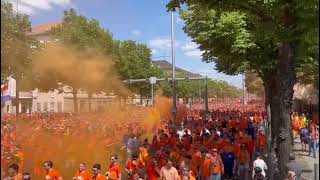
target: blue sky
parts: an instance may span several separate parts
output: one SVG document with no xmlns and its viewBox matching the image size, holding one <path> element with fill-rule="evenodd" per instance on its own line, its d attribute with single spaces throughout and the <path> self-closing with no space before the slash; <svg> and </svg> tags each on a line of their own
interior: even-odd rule
<svg viewBox="0 0 320 180">
<path fill-rule="evenodd" d="M 124 40 L 130 39 L 142 43 L 146 44 L 152 49 L 154 60 L 164 59 L 171 62 L 171 46 L 170 42 L 171 26 L 171 18 L 165 7 L 169 0 L 8 0 L 15 5 L 18 1 L 18 11 L 30 15 L 32 24 L 34 26 L 62 20 L 64 10 L 72 7 L 78 11 L 81 15 L 98 20 L 103 28 L 109 29 L 112 33 L 115 39 Z M 201 62 L 201 52 L 197 49 L 197 45 L 193 43 L 189 37 L 183 32 L 182 28 L 184 24 L 182 20 L 175 13 L 176 25 L 176 66 L 195 73 L 199 73 L 214 79 L 224 80 L 238 87 L 241 87 L 241 76 L 228 76 L 213 70 L 214 64 L 209 64 Z"/>
</svg>

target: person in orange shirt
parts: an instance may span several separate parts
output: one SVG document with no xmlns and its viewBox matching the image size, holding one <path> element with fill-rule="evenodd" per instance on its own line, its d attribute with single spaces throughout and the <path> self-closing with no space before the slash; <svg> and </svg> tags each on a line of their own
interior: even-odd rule
<svg viewBox="0 0 320 180">
<path fill-rule="evenodd" d="M 90 174 L 88 174 L 90 173 L 86 171 L 86 164 L 82 162 L 81 164 L 80 162 L 79 169 L 76 173 L 73 179 L 76 180 L 91 180 L 92 178 Z"/>
<path fill-rule="evenodd" d="M 99 164 L 94 164 L 92 170 L 93 174 L 93 178 L 91 179 L 96 180 L 107 180 L 107 177 L 101 174 L 101 165 Z"/>
<path fill-rule="evenodd" d="M 201 151 L 198 149 L 196 149 L 193 154 L 192 157 L 192 169 L 195 173 L 197 176 L 199 173 L 202 162 L 202 160 Z"/>
<path fill-rule="evenodd" d="M 179 180 L 196 180 L 196 179 L 191 170 L 190 170 L 186 167 L 185 166 L 182 170 L 182 174 L 179 176 Z"/>
<path fill-rule="evenodd" d="M 264 151 L 266 147 L 266 136 L 262 133 L 264 132 L 260 131 L 259 132 L 257 136 L 258 151 L 263 154 Z"/>
<path fill-rule="evenodd" d="M 19 166 L 17 164 L 13 164 L 9 166 L 9 177 L 8 177 L 3 180 L 22 180 L 22 175 L 23 174 L 19 173 Z"/>
<path fill-rule="evenodd" d="M 157 161 L 156 157 L 149 157 L 146 164 L 146 168 L 148 180 L 157 180 L 158 177 L 159 179 L 160 170 L 157 164 L 158 164 Z"/>
<path fill-rule="evenodd" d="M 137 173 L 141 172 L 145 169 L 144 168 L 142 161 L 138 159 L 137 155 L 135 153 L 132 157 L 132 159 L 127 162 L 126 167 L 126 172 L 128 173 L 129 179 L 133 179 L 134 176 L 133 175 Z"/>
<path fill-rule="evenodd" d="M 121 180 L 121 167 L 119 163 L 117 162 L 118 158 L 118 156 L 117 155 L 112 155 L 110 159 L 111 165 L 110 163 L 109 170 L 107 173 L 109 175 L 107 175 L 109 179 L 116 180 Z"/>
<path fill-rule="evenodd" d="M 208 152 L 207 148 L 206 150 L 205 148 L 203 151 L 202 149 L 202 154 L 204 158 L 204 160 L 200 169 L 200 171 L 201 179 L 206 180 L 208 180 L 211 174 L 210 170 L 211 164 L 212 166 L 211 156 Z"/>
<path fill-rule="evenodd" d="M 242 143 L 240 147 L 241 149 L 237 156 L 238 162 L 238 175 L 241 175 L 239 176 L 244 177 L 244 180 L 247 180 L 248 178 L 248 172 L 250 157 L 249 152 L 248 152 L 246 144 Z"/>
<path fill-rule="evenodd" d="M 44 168 L 46 172 L 45 180 L 63 180 L 63 179 L 60 174 L 59 171 L 58 171 L 54 169 L 53 168 L 53 162 L 51 161 L 45 161 L 44 164 Z"/>
<path fill-rule="evenodd" d="M 217 149 L 213 149 L 212 152 L 211 161 L 210 176 L 210 180 L 220 180 L 222 175 L 223 173 L 224 175 L 224 165 L 220 155 L 219 156 L 218 151 Z"/>
</svg>

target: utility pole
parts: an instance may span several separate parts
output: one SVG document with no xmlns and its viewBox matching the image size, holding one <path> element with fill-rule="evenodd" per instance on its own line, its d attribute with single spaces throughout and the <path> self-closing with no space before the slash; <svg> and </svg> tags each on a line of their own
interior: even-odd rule
<svg viewBox="0 0 320 180">
<path fill-rule="evenodd" d="M 171 41 L 172 57 L 172 85 L 173 101 L 173 110 L 172 108 L 173 121 L 176 121 L 177 108 L 176 107 L 176 91 L 175 74 L 175 48 L 174 25 L 174 13 L 172 10 L 171 15 Z"/>
<path fill-rule="evenodd" d="M 149 81 L 151 85 L 151 89 L 152 103 L 152 108 L 154 105 L 154 92 L 153 87 L 155 83 L 156 85 L 157 79 L 156 77 L 151 77 L 150 76 Z"/>
<path fill-rule="evenodd" d="M 208 103 L 208 95 L 207 88 L 208 90 L 207 85 L 207 77 L 205 77 L 205 97 L 204 95 L 205 101 L 205 114 L 206 116 L 209 112 Z"/>
<path fill-rule="evenodd" d="M 242 74 L 242 84 L 243 98 L 243 107 L 244 107 L 246 103 L 245 102 L 245 85 L 244 78 L 244 74 Z"/>
</svg>

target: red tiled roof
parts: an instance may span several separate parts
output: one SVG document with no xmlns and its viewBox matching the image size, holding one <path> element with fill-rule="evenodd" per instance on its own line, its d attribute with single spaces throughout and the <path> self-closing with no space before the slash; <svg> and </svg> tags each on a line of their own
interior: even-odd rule
<svg viewBox="0 0 320 180">
<path fill-rule="evenodd" d="M 56 27 L 62 24 L 62 22 L 53 22 L 55 23 L 50 23 L 37 26 L 33 27 L 32 28 L 32 33 L 35 33 L 47 31 L 51 30 L 53 27 Z"/>
</svg>

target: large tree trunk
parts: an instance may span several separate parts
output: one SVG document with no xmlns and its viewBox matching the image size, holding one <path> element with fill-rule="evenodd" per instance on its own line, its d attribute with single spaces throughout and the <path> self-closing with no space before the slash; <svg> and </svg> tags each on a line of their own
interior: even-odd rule
<svg viewBox="0 0 320 180">
<path fill-rule="evenodd" d="M 294 54 L 293 49 L 291 44 L 287 43 L 282 45 L 278 50 L 277 76 L 279 85 L 279 120 L 277 123 L 277 141 L 278 155 L 277 153 L 278 159 L 278 166 L 280 173 L 280 178 L 283 179 L 286 177 L 287 173 L 286 164 L 289 160 L 289 155 L 292 151 L 292 143 L 291 110 L 293 94 L 294 93 L 293 88 L 295 81 L 295 74 L 293 64 L 294 58 Z"/>
<path fill-rule="evenodd" d="M 78 102 L 77 93 L 78 89 L 74 88 L 73 89 L 72 91 L 74 103 L 74 112 L 76 113 L 80 112 L 78 110 Z"/>
<path fill-rule="evenodd" d="M 276 167 L 274 153 L 275 155 L 275 148 L 277 147 L 276 142 L 278 132 L 277 123 L 278 123 L 280 118 L 279 116 L 280 112 L 279 99 L 279 87 L 277 81 L 276 74 L 275 70 L 268 73 L 266 73 L 262 78 L 264 82 L 265 94 L 265 104 L 267 115 L 267 128 L 268 148 L 268 177 L 274 180 Z"/>
</svg>

